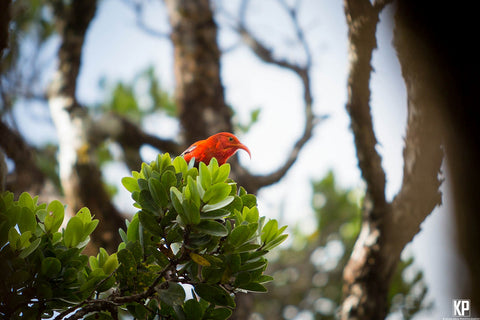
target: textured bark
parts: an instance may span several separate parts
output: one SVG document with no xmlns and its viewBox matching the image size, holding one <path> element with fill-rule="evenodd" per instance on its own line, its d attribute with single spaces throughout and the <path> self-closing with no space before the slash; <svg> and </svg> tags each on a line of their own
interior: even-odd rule
<svg viewBox="0 0 480 320">
<path fill-rule="evenodd" d="M 59 51 L 59 63 L 58 70 L 49 90 L 49 103 L 52 117 L 55 123 L 59 138 L 59 156 L 60 176 L 70 213 L 74 213 L 83 206 L 87 206 L 95 217 L 101 221 L 91 238 L 89 254 L 95 251 L 93 247 L 103 247 L 110 252 L 114 251 L 120 241 L 118 228 L 124 226 L 124 220 L 111 202 L 110 197 L 102 182 L 100 170 L 94 160 L 95 156 L 88 140 L 88 133 L 91 121 L 86 110 L 79 105 L 75 97 L 76 84 L 80 66 L 82 49 L 87 29 L 96 11 L 96 0 L 75 0 L 69 5 L 57 1 L 53 4 L 62 41 Z"/>
<path fill-rule="evenodd" d="M 355 1 L 346 0 L 344 4 L 347 21 L 349 28 L 349 45 L 350 71 L 348 81 L 348 99 L 346 107 L 351 119 L 351 128 L 354 135 L 358 164 L 361 170 L 362 176 L 366 183 L 366 195 L 364 201 L 363 216 L 364 222 L 351 257 L 344 270 L 345 292 L 345 298 L 342 306 L 341 315 L 343 319 L 382 319 L 386 315 L 387 303 L 386 299 L 389 283 L 393 270 L 385 267 L 385 257 L 380 253 L 384 243 L 381 217 L 388 215 L 390 208 L 385 199 L 385 174 L 381 165 L 381 159 L 375 148 L 377 143 L 373 127 L 370 109 L 370 94 L 369 85 L 372 68 L 371 63 L 372 53 L 376 46 L 375 32 L 378 21 L 380 9 L 373 7 L 369 0 Z"/>
<path fill-rule="evenodd" d="M 441 204 L 440 183 L 439 174 L 443 156 L 441 135 L 443 118 L 436 108 L 442 108 L 441 91 L 435 80 L 435 67 L 419 42 L 406 39 L 406 31 L 401 27 L 396 28 L 395 43 L 407 89 L 408 101 L 408 116 L 404 152 L 404 176 L 401 189 L 391 204 L 387 202 L 384 195 L 385 177 L 380 158 L 375 149 L 377 143 L 373 129 L 369 105 L 370 93 L 369 86 L 372 52 L 376 46 L 375 31 L 379 12 L 386 3 L 376 3 L 372 4 L 368 1 L 354 1 L 346 0 L 345 11 L 349 28 L 350 52 L 350 74 L 348 84 L 349 94 L 347 109 L 350 115 L 360 169 L 367 186 L 362 229 L 344 273 L 344 284 L 345 298 L 340 311 L 342 319 L 383 319 L 387 313 L 387 296 L 391 279 L 400 259 L 400 255 L 404 247 L 420 230 L 420 225 L 436 206 Z"/>
<path fill-rule="evenodd" d="M 224 100 L 224 91 L 220 78 L 220 53 L 217 43 L 217 27 L 214 20 L 209 0 L 166 0 L 172 32 L 171 37 L 174 47 L 174 67 L 176 83 L 176 100 L 180 113 L 180 120 L 187 145 L 199 139 L 203 139 L 221 131 L 228 131 L 232 132 L 231 113 Z"/>
</svg>

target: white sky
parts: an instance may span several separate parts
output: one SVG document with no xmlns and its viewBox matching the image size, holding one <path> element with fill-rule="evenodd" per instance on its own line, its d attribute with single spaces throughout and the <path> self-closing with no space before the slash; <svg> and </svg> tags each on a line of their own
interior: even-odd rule
<svg viewBox="0 0 480 320">
<path fill-rule="evenodd" d="M 315 129 L 314 136 L 301 153 L 297 163 L 279 184 L 262 189 L 259 195 L 259 205 L 262 215 L 278 219 L 281 210 L 283 223 L 293 225 L 299 223 L 305 231 L 310 231 L 314 220 L 310 206 L 311 181 L 322 178 L 329 169 L 333 169 L 341 187 L 361 188 L 363 184 L 360 178 L 348 117 L 345 110 L 348 61 L 347 50 L 347 32 L 342 1 L 322 0 L 305 0 L 301 23 L 308 31 L 308 40 L 313 52 L 314 65 L 312 75 L 315 114 L 331 116 Z M 262 63 L 244 46 L 222 56 L 222 77 L 227 101 L 234 106 L 240 119 L 247 120 L 252 109 L 262 107 L 260 121 L 245 135 L 239 137 L 252 151 L 252 160 L 240 152 L 241 163 L 254 173 L 268 173 L 284 162 L 286 150 L 290 149 L 303 130 L 303 117 L 302 90 L 299 80 L 291 73 Z M 174 88 L 173 67 L 173 51 L 169 41 L 150 36 L 136 28 L 134 12 L 120 1 L 103 0 L 87 35 L 77 93 L 79 101 L 90 104 L 101 102 L 104 98 L 97 84 L 104 75 L 112 84 L 117 80 L 130 82 L 139 71 L 153 64 L 164 88 L 173 93 Z M 372 94 L 371 102 L 375 129 L 379 143 L 378 149 L 382 156 L 387 175 L 387 198 L 392 199 L 401 184 L 403 166 L 402 152 L 406 118 L 406 95 L 395 53 L 391 45 L 392 27 L 387 17 L 393 13 L 389 7 L 382 15 L 377 34 L 378 46 L 373 59 L 374 71 L 371 82 Z M 428 218 L 420 235 L 415 238 L 412 250 L 416 257 L 416 262 L 424 271 L 431 294 L 436 300 L 435 313 L 425 318 L 451 317 L 451 299 L 457 293 L 451 276 L 459 271 L 457 251 L 451 246 L 453 234 L 448 198 L 445 205 Z M 256 34 L 275 47 L 275 54 L 301 60 L 302 53 L 284 44 L 292 35 L 289 23 L 279 21 L 286 16 L 272 5 L 275 0 L 251 1 L 248 22 Z M 129 195 L 120 185 L 121 177 L 129 174 L 124 167 L 113 165 L 106 169 L 106 177 L 122 191 L 117 199 L 121 208 L 132 207 Z M 146 23 L 159 30 L 168 31 L 168 24 L 161 1 L 150 2 L 145 17 Z M 178 129 L 174 121 L 160 117 L 145 122 L 145 129 L 165 137 L 175 137 Z M 221 29 L 219 36 L 221 46 L 227 48 L 239 40 L 227 29 Z M 146 157 L 153 157 L 154 151 L 146 147 L 141 153 Z M 233 10 L 239 1 L 223 1 Z M 27 130 L 26 135 L 34 139 L 36 134 Z"/>
</svg>

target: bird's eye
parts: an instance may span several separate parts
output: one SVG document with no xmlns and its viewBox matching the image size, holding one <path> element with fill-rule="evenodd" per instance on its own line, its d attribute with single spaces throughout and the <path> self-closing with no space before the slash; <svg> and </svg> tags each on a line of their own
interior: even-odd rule
<svg viewBox="0 0 480 320">
<path fill-rule="evenodd" d="M 229 137 L 229 139 L 228 137 L 229 141 L 233 141 L 234 140 L 233 137 Z"/>
</svg>

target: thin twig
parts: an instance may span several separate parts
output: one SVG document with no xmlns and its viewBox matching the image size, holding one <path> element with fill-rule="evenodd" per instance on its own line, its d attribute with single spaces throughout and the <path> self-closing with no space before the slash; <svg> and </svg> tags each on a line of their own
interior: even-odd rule
<svg viewBox="0 0 480 320">
<path fill-rule="evenodd" d="M 318 122 L 327 117 L 316 117 L 313 112 L 313 96 L 311 90 L 311 84 L 310 73 L 312 66 L 312 53 L 305 36 L 305 34 L 300 24 L 298 13 L 300 2 L 297 2 L 295 6 L 291 7 L 281 1 L 279 2 L 288 14 L 294 26 L 297 39 L 301 44 L 306 57 L 306 61 L 304 65 L 295 64 L 285 59 L 278 58 L 274 56 L 272 49 L 267 47 L 254 35 L 248 29 L 245 22 L 246 13 L 248 9 L 249 0 L 245 0 L 241 3 L 238 23 L 234 28 L 242 37 L 245 44 L 263 61 L 294 72 L 301 80 L 304 90 L 304 107 L 305 121 L 303 135 L 297 140 L 283 165 L 272 173 L 265 175 L 254 175 L 246 174 L 245 183 L 252 192 L 262 187 L 278 182 L 294 164 L 298 158 L 300 152 L 313 135 L 313 129 Z"/>
</svg>

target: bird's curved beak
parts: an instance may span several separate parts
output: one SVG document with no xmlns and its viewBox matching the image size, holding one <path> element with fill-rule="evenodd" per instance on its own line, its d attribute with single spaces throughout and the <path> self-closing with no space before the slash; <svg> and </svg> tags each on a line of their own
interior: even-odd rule
<svg viewBox="0 0 480 320">
<path fill-rule="evenodd" d="M 250 158 L 251 158 L 251 154 L 249 149 L 247 148 L 249 147 L 247 147 L 241 143 L 237 144 L 236 147 L 237 149 L 241 149 L 247 152 L 248 153 Z"/>
</svg>

